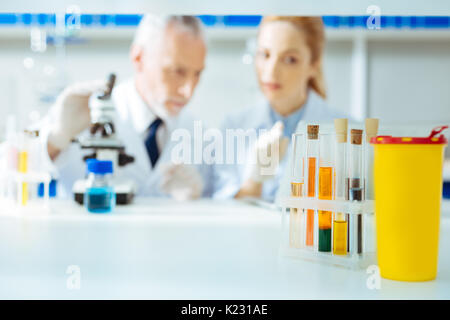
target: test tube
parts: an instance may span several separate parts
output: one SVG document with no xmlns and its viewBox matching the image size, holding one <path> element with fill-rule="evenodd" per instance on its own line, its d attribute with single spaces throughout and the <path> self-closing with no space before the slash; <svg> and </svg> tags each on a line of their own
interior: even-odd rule
<svg viewBox="0 0 450 320">
<path fill-rule="evenodd" d="M 318 142 L 319 125 L 307 125 L 307 149 L 306 153 L 307 163 L 307 177 L 308 181 L 307 186 L 307 197 L 316 197 L 316 187 L 317 173 L 319 150 L 319 140 Z M 306 246 L 314 246 L 314 222 L 315 210 L 308 208 L 306 216 Z"/>
<path fill-rule="evenodd" d="M 16 117 L 13 115 L 8 115 L 6 121 L 5 146 L 5 161 L 4 166 L 5 172 L 18 172 L 18 142 L 17 140 L 18 136 L 16 130 Z M 15 184 L 12 180 L 8 174 L 4 178 L 5 189 L 6 193 L 6 197 L 10 200 L 14 198 L 14 192 Z"/>
<path fill-rule="evenodd" d="M 336 134 L 335 145 L 335 200 L 346 200 L 346 155 L 347 137 L 348 119 L 335 119 L 334 121 Z M 333 225 L 333 253 L 337 255 L 346 255 L 348 248 L 348 221 L 344 212 L 336 212 L 334 216 Z"/>
<path fill-rule="evenodd" d="M 363 157 L 362 142 L 363 130 L 353 129 L 351 131 L 349 154 L 348 173 L 348 180 L 347 184 L 348 188 L 348 199 L 351 201 L 364 201 L 363 161 Z M 362 215 L 360 214 L 350 216 L 350 235 L 349 239 L 350 245 L 350 252 L 361 254 L 363 250 L 362 245 L 363 245 L 362 224 Z"/>
<path fill-rule="evenodd" d="M 304 197 L 304 174 L 305 152 L 305 138 L 304 134 L 299 134 L 297 133 L 292 135 L 292 146 L 293 144 L 291 179 L 291 193 L 292 197 Z M 290 223 L 289 242 L 291 247 L 299 248 L 303 245 L 302 240 L 304 238 L 303 233 L 304 209 L 290 208 Z"/>
<path fill-rule="evenodd" d="M 42 169 L 40 161 L 41 160 L 40 153 L 41 147 L 40 149 L 39 140 L 39 131 L 37 130 L 30 131 L 25 129 L 25 133 L 27 137 L 28 165 L 28 172 L 38 172 Z"/>
<path fill-rule="evenodd" d="M 318 198 L 322 200 L 333 200 L 333 195 L 334 157 L 333 153 L 334 147 L 334 135 L 329 133 L 321 133 L 319 140 L 319 156 L 320 154 L 319 167 L 318 194 Z M 323 252 L 331 252 L 332 246 L 332 212 L 330 211 L 318 210 L 318 251 Z"/>
<path fill-rule="evenodd" d="M 373 146 L 370 145 L 370 139 L 378 134 L 378 130 L 379 120 L 374 118 L 366 118 L 365 121 L 365 130 L 366 134 L 365 149 L 365 163 L 364 168 L 365 166 L 365 199 L 374 200 L 373 172 L 373 156 L 374 158 L 373 150 Z"/>
<path fill-rule="evenodd" d="M 370 142 L 371 138 L 377 136 L 378 132 L 379 120 L 372 118 L 366 118 L 365 121 L 365 137 L 366 135 L 364 150 L 364 171 L 365 193 L 365 200 L 375 200 L 374 187 L 374 162 L 374 149 Z M 369 252 L 375 252 L 375 241 L 375 223 L 373 215 L 364 215 L 363 223 L 364 229 L 364 251 Z"/>
<path fill-rule="evenodd" d="M 28 134 L 25 132 L 23 132 L 20 137 L 20 147 L 18 159 L 18 171 L 23 174 L 27 173 L 28 169 L 28 150 L 29 152 Z M 24 206 L 27 204 L 29 195 L 28 194 L 28 183 L 23 181 L 19 187 L 18 195 L 20 204 Z"/>
</svg>

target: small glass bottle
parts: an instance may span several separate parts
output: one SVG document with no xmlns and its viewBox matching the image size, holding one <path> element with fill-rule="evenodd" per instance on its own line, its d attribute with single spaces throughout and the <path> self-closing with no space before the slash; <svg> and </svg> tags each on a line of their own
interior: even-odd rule
<svg viewBox="0 0 450 320">
<path fill-rule="evenodd" d="M 87 210 L 92 213 L 107 213 L 113 211 L 115 204 L 115 198 L 116 198 L 114 189 L 111 183 L 111 179 L 113 171 L 113 166 L 112 161 L 102 161 L 94 159 L 89 159 L 87 162 L 88 179 L 84 196 L 84 204 Z"/>
</svg>

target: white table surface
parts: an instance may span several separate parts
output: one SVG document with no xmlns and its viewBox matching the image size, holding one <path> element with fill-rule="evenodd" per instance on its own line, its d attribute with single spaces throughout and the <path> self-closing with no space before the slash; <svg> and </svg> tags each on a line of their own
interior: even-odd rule
<svg viewBox="0 0 450 320">
<path fill-rule="evenodd" d="M 281 228 L 280 216 L 278 212 L 236 201 L 221 202 L 205 200 L 179 204 L 159 199 L 136 199 L 134 205 L 118 207 L 114 213 L 101 215 L 89 214 L 81 206 L 69 201 L 52 201 L 52 212 L 48 214 L 8 214 L 4 207 L 0 216 L 0 299 L 26 298 L 30 299 L 264 299 L 450 299 L 450 217 L 450 201 L 443 202 L 438 278 L 433 281 L 418 283 L 407 283 L 381 279 L 381 289 L 369 289 L 366 284 L 369 275 L 363 270 L 355 271 L 299 260 L 280 257 L 278 253 Z M 66 283 L 69 276 L 66 272 L 69 265 L 78 265 L 81 272 L 81 287 L 77 290 L 68 289 Z"/>
</svg>

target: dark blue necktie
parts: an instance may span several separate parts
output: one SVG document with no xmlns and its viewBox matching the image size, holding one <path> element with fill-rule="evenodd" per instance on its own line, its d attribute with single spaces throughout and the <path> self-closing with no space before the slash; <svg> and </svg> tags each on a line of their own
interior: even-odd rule
<svg viewBox="0 0 450 320">
<path fill-rule="evenodd" d="M 156 135 L 158 127 L 162 124 L 162 120 L 158 118 L 153 121 L 149 127 L 148 132 L 148 134 L 145 140 L 145 144 L 147 152 L 149 156 L 152 166 L 153 167 L 154 167 L 158 159 L 160 154 L 158 148 L 156 139 Z"/>
</svg>

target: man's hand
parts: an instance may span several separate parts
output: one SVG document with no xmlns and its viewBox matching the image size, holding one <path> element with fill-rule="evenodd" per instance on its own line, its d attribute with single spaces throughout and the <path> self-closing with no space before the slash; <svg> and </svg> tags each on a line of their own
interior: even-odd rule
<svg viewBox="0 0 450 320">
<path fill-rule="evenodd" d="M 50 156 L 54 155 L 67 148 L 72 139 L 88 127 L 90 123 L 90 115 L 88 103 L 90 95 L 95 91 L 107 89 L 105 81 L 91 81 L 87 82 L 77 83 L 68 87 L 63 91 L 50 111 L 51 121 L 52 119 L 51 127 L 48 139 L 48 150 Z"/>
<path fill-rule="evenodd" d="M 183 201 L 196 199 L 201 197 L 204 186 L 203 180 L 198 171 L 192 166 L 180 164 L 171 164 L 163 167 L 163 170 L 161 188 L 164 192 L 168 194 L 178 201 Z"/>
</svg>

